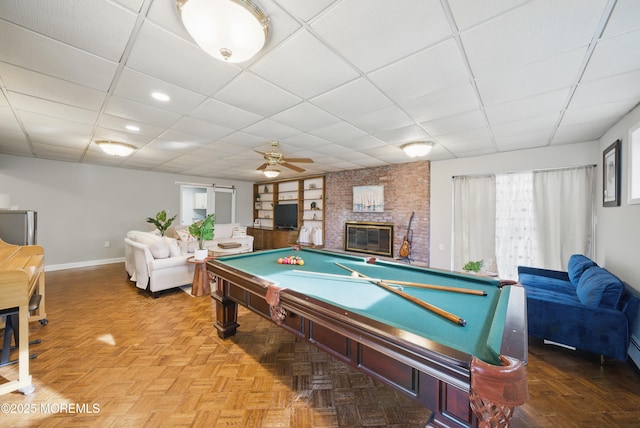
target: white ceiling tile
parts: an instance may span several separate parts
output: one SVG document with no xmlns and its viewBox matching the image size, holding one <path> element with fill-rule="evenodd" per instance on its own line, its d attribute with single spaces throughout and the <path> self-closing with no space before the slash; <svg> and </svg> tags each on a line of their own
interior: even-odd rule
<svg viewBox="0 0 640 428">
<path fill-rule="evenodd" d="M 510 121 L 543 115 L 552 112 L 561 112 L 567 103 L 570 87 L 558 90 L 499 104 L 490 105 L 485 107 L 485 112 L 491 123 L 497 124 Z"/>
<path fill-rule="evenodd" d="M 540 59 L 585 46 L 589 43 L 604 11 L 606 0 L 540 0 L 527 3 L 524 5 L 461 34 L 463 45 L 475 77 L 480 78 L 504 70 L 530 63 Z"/>
<path fill-rule="evenodd" d="M 67 161 L 77 162 L 82 158 L 84 153 L 84 149 L 80 149 L 71 147 L 66 147 L 54 145 L 40 144 L 34 144 L 34 147 L 39 156 L 45 157 L 49 159 Z"/>
<path fill-rule="evenodd" d="M 31 96 L 13 92 L 11 94 L 12 104 L 17 110 L 40 114 L 89 124 L 95 124 L 98 117 L 98 112 L 93 110 L 84 109 Z"/>
<path fill-rule="evenodd" d="M 640 29 L 632 32 L 599 41 L 597 44 L 582 78 L 582 82 L 586 82 L 597 79 L 631 71 L 640 70 Z M 638 55 L 629 55 L 628 52 L 637 51 Z"/>
<path fill-rule="evenodd" d="M 373 136 L 369 135 L 362 136 L 343 141 L 340 144 L 353 149 L 362 152 L 372 148 L 384 146 L 386 143 Z"/>
<path fill-rule="evenodd" d="M 115 62 L 119 61 L 133 29 L 137 15 L 111 2 L 103 1 L 78 1 L 71 4 L 64 0 L 55 0 L 41 1 L 33 4 L 20 0 L 3 0 L 2 17 L 19 25 L 27 27 L 39 33 Z"/>
<path fill-rule="evenodd" d="M 142 27 L 126 65 L 135 70 L 200 94 L 209 95 L 222 87 L 243 70 L 233 63 L 224 63 L 208 55 L 203 55 L 203 51 L 198 46 L 183 39 L 148 21 Z"/>
<path fill-rule="evenodd" d="M 117 83 L 113 93 L 114 95 L 160 108 L 183 114 L 187 114 L 202 103 L 206 98 L 205 96 L 141 73 L 125 67 Z M 150 95 L 155 92 L 160 92 L 168 95 L 171 99 L 166 102 L 156 100 Z"/>
<path fill-rule="evenodd" d="M 357 72 L 349 65 L 307 31 L 301 31 L 275 49 L 265 58 L 257 62 L 251 69 L 255 74 L 292 93 L 302 98 L 307 99 L 334 88 L 358 77 Z"/>
<path fill-rule="evenodd" d="M 234 132 L 234 130 L 230 128 L 224 127 L 208 122 L 190 117 L 184 117 L 177 122 L 173 127 L 173 129 L 207 138 L 209 140 L 221 138 Z"/>
<path fill-rule="evenodd" d="M 640 3 L 636 0 L 617 0 L 611 16 L 607 22 L 603 36 L 604 37 L 612 37 L 626 32 L 635 30 L 640 28 L 640 20 L 637 18 L 640 17 Z"/>
<path fill-rule="evenodd" d="M 630 112 L 637 104 L 637 99 L 631 99 L 605 104 L 601 104 L 593 106 L 581 108 L 571 108 L 566 111 L 562 120 L 561 125 L 577 124 L 584 123 L 606 119 L 618 119 Z"/>
<path fill-rule="evenodd" d="M 267 117 L 284 110 L 300 102 L 301 99 L 281 89 L 251 73 L 244 73 L 216 94 L 216 99 L 236 107 L 261 116 Z"/>
<path fill-rule="evenodd" d="M 105 109 L 106 113 L 123 118 L 129 119 L 137 122 L 148 123 L 155 126 L 166 128 L 171 126 L 177 122 L 182 116 L 177 113 L 144 104 L 116 96 L 112 96 L 109 101 Z"/>
<path fill-rule="evenodd" d="M 14 114 L 9 107 L 0 104 L 0 127 L 1 131 L 22 132 L 18 122 L 17 122 Z M 4 99 L 1 96 L 0 99 Z"/>
<path fill-rule="evenodd" d="M 4 21 L 0 20 L 0 61 L 12 64 L 26 69 L 37 70 L 41 73 L 67 81 L 71 81 L 103 91 L 107 91 L 113 79 L 117 68 L 117 64 L 30 31 Z"/>
<path fill-rule="evenodd" d="M 559 119 L 560 115 L 559 113 L 555 113 L 533 118 L 529 118 L 490 126 L 496 141 L 515 135 L 538 132 L 540 130 L 546 130 L 547 138 L 551 136 L 551 131 Z"/>
<path fill-rule="evenodd" d="M 368 72 L 390 63 L 450 36 L 451 31 L 439 1 L 435 0 L 398 0 L 391 2 L 383 0 L 373 1 L 344 1 L 333 7 L 311 24 L 312 29 L 363 72 Z"/>
<path fill-rule="evenodd" d="M 616 119 L 603 119 L 605 120 L 590 121 L 592 122 L 567 125 L 561 125 L 553 137 L 552 144 L 566 144 L 592 141 L 597 140 L 615 123 Z"/>
<path fill-rule="evenodd" d="M 150 138 L 154 138 L 164 132 L 166 128 L 155 126 L 150 124 L 108 114 L 103 114 L 100 119 L 99 125 L 104 128 L 133 134 L 137 134 L 143 137 Z M 138 126 L 139 131 L 126 130 L 128 125 Z"/>
<path fill-rule="evenodd" d="M 23 112 L 21 115 L 22 122 L 28 134 L 33 137 L 37 136 L 63 140 L 76 141 L 83 141 L 88 144 L 87 135 L 91 134 L 93 128 L 92 124 L 77 122 L 29 112 Z"/>
<path fill-rule="evenodd" d="M 338 118 L 325 112 L 317 107 L 307 102 L 297 105 L 273 116 L 272 119 L 296 129 L 304 131 L 309 131 L 325 127 L 334 124 L 338 122 Z"/>
<path fill-rule="evenodd" d="M 425 122 L 479 108 L 478 100 L 474 88 L 468 83 L 462 85 L 406 101 L 398 104 L 417 122 Z"/>
<path fill-rule="evenodd" d="M 428 139 L 430 136 L 424 129 L 417 125 L 412 125 L 408 126 L 376 132 L 373 133 L 377 138 L 386 143 L 394 143 L 392 144 L 404 143 L 412 141 Z"/>
<path fill-rule="evenodd" d="M 191 112 L 190 116 L 226 127 L 237 129 L 241 129 L 262 119 L 261 115 L 257 115 L 214 99 L 207 99 L 206 101 Z"/>
<path fill-rule="evenodd" d="M 348 119 L 385 108 L 392 105 L 392 101 L 387 97 L 369 81 L 363 78 L 359 78 L 344 85 L 311 99 L 312 103 L 337 116 Z"/>
<path fill-rule="evenodd" d="M 344 121 L 329 126 L 311 131 L 309 133 L 315 136 L 334 142 L 339 142 L 365 135 L 367 134 L 365 132 Z"/>
<path fill-rule="evenodd" d="M 351 123 L 355 126 L 369 132 L 373 132 L 380 131 L 402 127 L 414 124 L 414 121 L 395 105 L 381 110 L 354 118 L 349 121 Z"/>
<path fill-rule="evenodd" d="M 0 75 L 5 86 L 10 91 L 42 98 L 61 103 L 97 111 L 100 109 L 104 101 L 106 94 L 100 91 L 51 77 L 31 71 L 12 66 L 8 64 L 0 62 Z"/>
<path fill-rule="evenodd" d="M 439 91 L 469 81 L 469 76 L 454 40 L 450 39 L 433 47 L 396 62 L 369 74 L 371 81 L 386 94 L 397 102 L 401 102 Z"/>
<path fill-rule="evenodd" d="M 576 90 L 570 104 L 570 108 L 576 108 L 596 105 L 597 104 L 606 104 L 612 102 L 640 97 L 640 71 L 630 72 L 580 84 Z"/>
<path fill-rule="evenodd" d="M 243 132 L 259 137 L 262 135 L 268 135 L 268 138 L 261 140 L 269 142 L 273 139 L 282 139 L 300 134 L 302 131 L 270 119 L 265 119 L 244 128 Z"/>
<path fill-rule="evenodd" d="M 517 7 L 531 0 L 496 0 L 475 2 L 466 0 L 447 0 L 456 23 L 457 27 L 461 31 L 490 19 Z"/>
<path fill-rule="evenodd" d="M 336 0 L 309 0 L 305 1 L 295 0 L 279 0 L 279 2 L 286 9 L 296 17 L 306 22 L 310 20 L 330 5 L 336 2 Z"/>
<path fill-rule="evenodd" d="M 476 141 L 479 142 L 493 142 L 488 128 L 483 127 L 481 128 L 472 129 L 460 132 L 451 133 L 437 137 L 436 140 L 438 144 L 441 144 L 447 147 L 458 145 L 462 143 L 467 143 Z"/>
<path fill-rule="evenodd" d="M 587 49 L 581 48 L 568 53 L 552 57 L 492 75 L 476 81 L 483 104 L 488 106 L 531 96 L 564 88 L 569 88 L 576 80 L 579 75 L 580 67 Z"/>
<path fill-rule="evenodd" d="M 421 125 L 426 128 L 430 135 L 435 137 L 448 134 L 487 126 L 485 118 L 481 110 L 476 109 L 467 112 L 430 121 L 424 122 Z"/>
</svg>

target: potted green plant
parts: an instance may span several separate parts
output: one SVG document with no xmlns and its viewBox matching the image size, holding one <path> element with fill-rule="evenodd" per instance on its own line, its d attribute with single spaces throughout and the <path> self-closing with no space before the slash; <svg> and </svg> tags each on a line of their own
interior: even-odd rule
<svg viewBox="0 0 640 428">
<path fill-rule="evenodd" d="M 194 251 L 194 258 L 197 260 L 203 260 L 208 256 L 208 250 L 204 246 L 204 241 L 212 240 L 214 236 L 215 224 L 215 214 L 210 214 L 205 219 L 197 221 L 190 225 L 189 230 L 190 234 L 198 240 L 198 249 Z"/>
<path fill-rule="evenodd" d="M 482 268 L 483 264 L 483 260 L 479 260 L 481 261 L 470 261 L 466 263 L 463 267 L 463 270 L 468 272 L 472 272 L 479 273 Z"/>
<path fill-rule="evenodd" d="M 154 224 L 160 232 L 163 237 L 165 232 L 171 225 L 176 218 L 177 214 L 170 218 L 167 218 L 167 214 L 165 210 L 162 210 L 157 213 L 155 218 L 147 217 L 146 222 Z"/>
</svg>

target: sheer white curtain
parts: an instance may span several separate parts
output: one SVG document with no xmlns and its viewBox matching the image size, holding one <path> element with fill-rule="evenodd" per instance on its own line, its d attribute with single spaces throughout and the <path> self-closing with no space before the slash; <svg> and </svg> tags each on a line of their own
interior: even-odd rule
<svg viewBox="0 0 640 428">
<path fill-rule="evenodd" d="M 496 176 L 496 244 L 497 272 L 502 279 L 517 279 L 517 265 L 532 265 L 533 261 L 533 172 L 527 172 L 523 173 L 502 174 Z"/>
<path fill-rule="evenodd" d="M 477 261 L 481 260 L 485 261 L 484 270 L 495 271 L 495 259 L 496 191 L 495 176 L 490 176 L 468 176 L 454 177 L 453 181 L 454 217 L 453 221 L 454 249 L 453 259 L 454 263 L 453 270 L 460 270 L 469 261 Z"/>
<path fill-rule="evenodd" d="M 594 182 L 595 166 L 584 167 L 534 172 L 533 182 L 533 216 L 535 224 L 535 232 L 534 265 L 549 269 L 566 270 L 569 257 L 576 253 L 584 254 L 588 256 L 592 256 Z"/>
</svg>

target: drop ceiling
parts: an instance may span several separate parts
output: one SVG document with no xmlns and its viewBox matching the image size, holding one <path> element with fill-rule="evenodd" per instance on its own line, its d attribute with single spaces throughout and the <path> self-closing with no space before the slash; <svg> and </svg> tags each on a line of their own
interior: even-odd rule
<svg viewBox="0 0 640 428">
<path fill-rule="evenodd" d="M 22 156 L 198 176 L 258 181 L 266 179 L 256 168 L 264 162 L 256 151 L 269 152 L 271 139 L 280 141 L 280 151 L 290 158 L 312 157 L 314 164 L 299 164 L 307 171 L 300 173 L 282 168 L 282 178 L 416 161 L 402 153 L 401 145 L 416 140 L 433 140 L 436 146 L 425 159 L 442 160 L 562 144 L 594 141 L 640 102 L 640 1 L 634 0 L 393 0 L 258 0 L 254 2 L 270 17 L 269 38 L 263 51 L 247 63 L 235 64 L 220 62 L 200 50 L 182 26 L 174 0 L 3 0 L 0 9 L 0 153 Z M 94 142 L 105 138 L 134 145 L 137 149 L 131 157 L 119 158 L 104 154 Z M 157 101 L 150 95 L 157 91 L 171 96 L 168 102 Z"/>
</svg>

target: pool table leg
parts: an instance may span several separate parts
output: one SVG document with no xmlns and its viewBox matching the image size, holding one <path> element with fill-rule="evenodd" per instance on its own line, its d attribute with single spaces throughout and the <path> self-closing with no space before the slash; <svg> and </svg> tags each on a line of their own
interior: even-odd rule
<svg viewBox="0 0 640 428">
<path fill-rule="evenodd" d="M 236 334 L 236 330 L 239 325 L 237 322 L 238 310 L 238 304 L 225 295 L 224 288 L 227 282 L 221 278 L 218 278 L 216 290 L 212 295 L 216 305 L 216 322 L 215 326 L 218 336 L 223 339 L 232 336 Z"/>
</svg>

